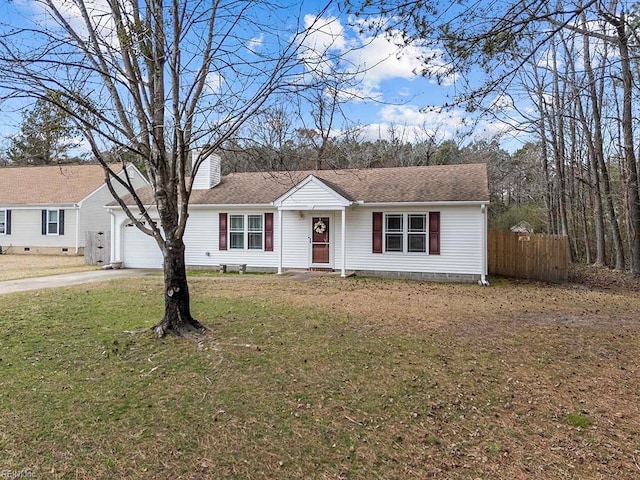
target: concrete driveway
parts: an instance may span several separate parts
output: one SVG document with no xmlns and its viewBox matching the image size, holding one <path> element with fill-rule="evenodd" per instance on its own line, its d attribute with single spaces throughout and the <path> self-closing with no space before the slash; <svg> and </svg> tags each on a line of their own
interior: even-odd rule
<svg viewBox="0 0 640 480">
<path fill-rule="evenodd" d="M 28 278 L 16 280 L 11 280 L 0 282 L 0 294 L 4 294 L 17 292 L 69 286 L 106 281 L 115 279 L 141 277 L 154 272 L 159 272 L 159 270 L 145 269 L 120 269 L 118 270 L 101 270 L 89 271 L 42 277 Z"/>
</svg>

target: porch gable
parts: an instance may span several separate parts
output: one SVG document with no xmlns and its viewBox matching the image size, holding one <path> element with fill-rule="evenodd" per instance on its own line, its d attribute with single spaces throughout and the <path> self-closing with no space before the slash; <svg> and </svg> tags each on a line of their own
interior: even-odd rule
<svg viewBox="0 0 640 480">
<path fill-rule="evenodd" d="M 318 178 L 313 175 L 310 175 L 296 185 L 273 202 L 273 205 L 280 210 L 341 210 L 351 205 L 353 202 Z"/>
</svg>

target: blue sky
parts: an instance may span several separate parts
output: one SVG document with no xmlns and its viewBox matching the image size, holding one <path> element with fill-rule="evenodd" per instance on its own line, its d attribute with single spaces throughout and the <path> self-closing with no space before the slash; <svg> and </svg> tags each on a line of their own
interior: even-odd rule
<svg viewBox="0 0 640 480">
<path fill-rule="evenodd" d="M 331 45 L 330 49 L 333 53 L 340 52 L 354 65 L 359 65 L 362 70 L 357 89 L 364 100 L 348 102 L 345 109 L 351 123 L 363 125 L 363 138 L 374 139 L 379 137 L 388 138 L 391 126 L 408 141 L 421 141 L 432 135 L 438 142 L 450 139 L 462 139 L 461 134 L 469 131 L 465 124 L 470 119 L 469 114 L 461 107 L 444 110 L 440 107 L 453 99 L 460 91 L 462 81 L 456 76 L 442 76 L 436 81 L 436 74 L 444 72 L 441 52 L 436 48 L 415 44 L 400 48 L 396 46 L 402 43 L 399 31 L 389 37 L 359 32 L 357 19 L 329 10 L 323 17 L 323 21 L 313 36 L 320 45 Z M 499 135 L 505 148 L 513 151 L 522 144 L 507 133 L 509 127 L 496 121 L 480 120 L 471 135 L 461 140 L 489 140 Z M 422 76 L 419 72 L 425 70 L 431 72 L 433 76 Z M 426 56 L 432 60 L 428 65 L 422 60 Z M 505 100 L 496 97 L 496 102 Z"/>
<path fill-rule="evenodd" d="M 312 23 L 320 8 L 320 2 L 316 0 L 302 3 L 297 9 L 306 25 L 315 24 L 314 30 L 307 41 L 307 45 L 313 47 L 320 54 L 343 55 L 346 71 L 357 72 L 353 77 L 358 81 L 349 87 L 343 106 L 348 122 L 344 125 L 338 125 L 338 130 L 355 125 L 361 126 L 360 138 L 371 140 L 389 137 L 391 126 L 405 141 L 421 141 L 433 136 L 437 142 L 458 138 L 461 131 L 465 131 L 464 122 L 468 114 L 461 108 L 444 111 L 438 108 L 456 94 L 459 81 L 455 76 L 446 77 L 438 84 L 434 78 L 427 78 L 416 73 L 425 67 L 421 57 L 428 56 L 436 59 L 429 68 L 436 74 L 441 66 L 437 63 L 439 51 L 418 45 L 414 45 L 400 49 L 394 44 L 394 40 L 399 43 L 399 37 L 390 39 L 368 33 L 359 33 L 356 19 L 338 14 L 337 6 L 324 11 L 320 22 Z M 15 0 L 11 3 L 1 2 L 0 16 L 16 23 L 21 22 L 21 17 L 16 15 L 16 8 L 24 18 L 37 14 L 30 0 Z M 12 105 L 1 105 L 3 113 L 0 119 L 0 135 L 6 138 L 16 132 L 20 117 L 10 112 Z M 487 140 L 504 131 L 506 127 L 496 122 L 480 121 L 471 138 L 478 140 Z M 260 48 L 263 36 L 257 35 L 252 40 L 252 48 Z M 503 144 L 512 151 L 519 145 L 507 137 Z M 90 0 L 98 3 L 104 0 Z"/>
</svg>

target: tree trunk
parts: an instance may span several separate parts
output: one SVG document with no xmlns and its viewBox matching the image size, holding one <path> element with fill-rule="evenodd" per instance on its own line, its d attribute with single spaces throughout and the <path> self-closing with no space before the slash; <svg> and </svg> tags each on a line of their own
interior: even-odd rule
<svg viewBox="0 0 640 480">
<path fill-rule="evenodd" d="M 585 256 L 585 260 L 587 264 L 592 264 L 591 243 L 589 231 L 588 216 L 588 209 L 587 202 L 585 198 L 585 186 L 580 186 L 579 191 L 578 198 L 582 213 L 581 217 L 584 241 Z"/>
<path fill-rule="evenodd" d="M 534 72 L 536 84 L 536 102 L 539 113 L 538 130 L 538 134 L 540 138 L 542 171 L 544 176 L 544 199 L 546 210 L 546 229 L 549 234 L 554 233 L 553 227 L 552 206 L 552 188 L 549 169 L 549 164 L 548 141 L 546 130 L 546 117 L 545 100 L 542 84 L 537 74 L 537 70 L 534 67 Z"/>
<path fill-rule="evenodd" d="M 605 19 L 616 29 L 617 37 L 617 44 L 620 57 L 620 63 L 623 92 L 623 100 L 622 123 L 625 165 L 628 171 L 628 183 L 627 188 L 630 246 L 630 268 L 632 274 L 640 276 L 640 198 L 638 182 L 638 172 L 634 149 L 632 101 L 633 77 L 631 69 L 631 62 L 629 48 L 629 35 L 627 31 L 626 17 L 623 11 L 618 18 L 610 14 L 604 14 Z"/>
<path fill-rule="evenodd" d="M 593 136 L 579 94 L 577 83 L 574 80 L 574 93 L 576 100 L 577 112 L 583 127 L 587 149 L 587 162 L 589 167 L 591 192 L 594 204 L 593 213 L 595 227 L 596 249 L 596 257 L 595 264 L 601 266 L 606 265 L 606 255 L 605 232 L 602 200 L 600 184 L 600 163 L 596 160 L 597 154 Z M 593 106 L 595 111 L 596 106 L 595 103 Z M 591 97 L 592 102 L 594 97 Z"/>
<path fill-rule="evenodd" d="M 168 244 L 164 252 L 164 288 L 165 310 L 164 318 L 152 328 L 159 338 L 169 334 L 180 336 L 205 333 L 206 328 L 191 316 L 190 307 L 190 301 L 184 256 L 185 250 L 184 244 L 181 239 Z"/>
<path fill-rule="evenodd" d="M 602 124 L 601 120 L 602 116 L 601 104 L 603 100 L 602 94 L 599 97 L 596 87 L 596 81 L 591 62 L 591 51 L 589 37 L 588 35 L 583 35 L 584 67 L 588 78 L 589 94 L 592 106 L 592 113 L 594 125 L 593 142 L 593 155 L 602 175 L 602 179 L 605 199 L 610 225 L 615 257 L 615 270 L 623 270 L 625 266 L 624 249 L 617 216 L 611 191 L 611 185 L 607 166 L 605 160 Z M 583 24 L 586 30 L 586 19 L 583 14 Z M 584 120 L 585 130 L 589 128 L 585 118 Z M 604 72 L 602 72 L 602 82 L 604 82 Z M 602 91 L 603 83 L 601 85 L 600 94 Z"/>
<path fill-rule="evenodd" d="M 558 189 L 557 194 L 560 234 L 562 235 L 569 236 L 566 194 L 566 176 L 565 172 L 566 162 L 566 150 L 564 116 L 564 110 L 566 99 L 564 87 L 561 92 L 559 77 L 556 46 L 552 43 L 553 81 L 554 109 L 552 116 L 554 130 L 552 133 L 552 143 L 556 167 L 557 185 Z M 567 257 L 571 263 L 574 258 L 573 252 L 571 246 L 571 238 L 567 243 Z"/>
<path fill-rule="evenodd" d="M 638 185 L 638 175 L 635 157 L 633 134 L 632 96 L 633 80 L 631 69 L 624 13 L 616 26 L 619 40 L 619 47 L 622 73 L 623 97 L 623 116 L 622 120 L 624 143 L 624 154 L 629 176 L 628 188 L 631 246 L 630 245 L 631 274 L 640 275 L 640 199 Z"/>
</svg>

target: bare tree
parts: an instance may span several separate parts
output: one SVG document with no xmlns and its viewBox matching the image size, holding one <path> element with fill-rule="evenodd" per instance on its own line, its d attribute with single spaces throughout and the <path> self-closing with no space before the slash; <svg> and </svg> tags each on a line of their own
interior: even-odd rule
<svg viewBox="0 0 640 480">
<path fill-rule="evenodd" d="M 153 328 L 158 336 L 201 332 L 205 329 L 191 314 L 183 242 L 193 181 L 200 164 L 228 140 L 277 93 L 304 89 L 305 40 L 318 26 L 317 22 L 302 24 L 276 2 L 227 0 L 110 0 L 98 2 L 90 0 L 35 0 L 27 4 L 16 2 L 13 8 L 35 8 L 33 22 L 22 12 L 20 25 L 0 24 L 0 90 L 4 99 L 47 100 L 70 115 L 91 147 L 92 154 L 104 167 L 107 184 L 130 219 L 138 228 L 155 239 L 164 256 L 164 318 Z M 103 152 L 119 150 L 142 158 L 152 189 L 147 197 L 139 195 L 126 180 L 116 177 Z M 189 178 L 188 162 L 191 151 L 198 146 L 203 147 Z M 114 182 L 120 183 L 131 196 L 126 200 L 115 195 Z M 274 29 L 272 25 L 293 26 L 287 31 Z M 151 220 L 156 214 L 159 218 L 158 226 Z M 320 8 L 318 18 L 325 12 Z"/>
<path fill-rule="evenodd" d="M 589 186 L 595 212 L 582 220 L 584 239 L 595 237 L 596 263 L 606 263 L 611 256 L 617 269 L 624 269 L 627 250 L 631 272 L 640 276 L 640 196 L 638 184 L 638 161 L 636 151 L 638 116 L 637 85 L 634 76 L 640 65 L 639 7 L 637 2 L 622 0 L 570 0 L 558 2 L 509 0 L 485 3 L 462 0 L 453 9 L 450 2 L 409 0 L 373 0 L 367 1 L 345 0 L 346 4 L 376 31 L 402 28 L 406 44 L 417 40 L 442 53 L 435 58 L 425 58 L 423 74 L 436 77 L 456 73 L 459 77 L 456 96 L 448 105 L 464 105 L 473 113 L 489 111 L 495 97 L 517 92 L 525 79 L 525 89 L 536 110 L 537 120 L 527 108 L 520 108 L 524 121 L 536 126 L 535 135 L 541 139 L 542 165 L 549 189 L 545 197 L 549 230 L 569 235 L 571 246 L 576 249 L 579 224 L 577 203 L 584 187 Z M 607 157 L 624 158 L 622 188 L 616 189 L 616 169 L 609 169 Z M 620 92 L 620 109 L 617 115 L 609 100 L 612 92 Z M 626 210 L 628 235 L 625 243 L 621 230 L 622 210 Z M 607 128 L 620 124 L 619 133 L 611 130 L 607 138 Z M 589 236 L 590 225 L 595 225 L 595 236 Z M 588 159 L 588 169 L 582 169 L 583 159 Z M 616 205 L 618 195 L 625 197 L 625 201 Z M 502 118 L 498 110 L 496 119 Z"/>
<path fill-rule="evenodd" d="M 604 39 L 617 46 L 620 57 L 620 72 L 623 94 L 623 106 L 621 122 L 623 133 L 623 153 L 628 174 L 627 192 L 629 205 L 630 243 L 631 272 L 635 275 L 640 275 L 640 192 L 638 182 L 638 170 L 634 146 L 632 104 L 633 76 L 631 68 L 631 62 L 630 45 L 632 37 L 629 31 L 624 10 L 618 14 L 607 12 L 600 12 L 605 20 L 614 27 L 616 33 L 613 38 L 605 36 Z"/>
</svg>

